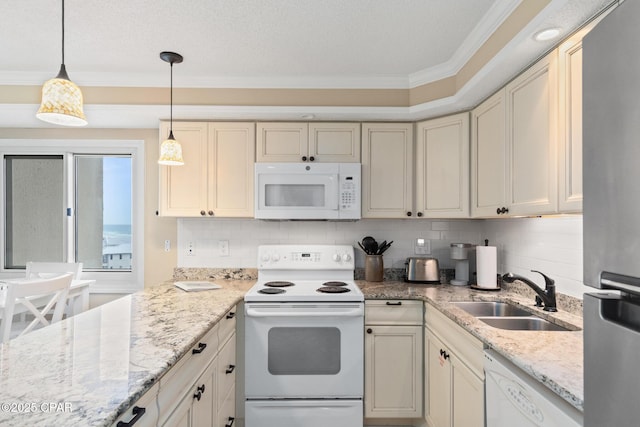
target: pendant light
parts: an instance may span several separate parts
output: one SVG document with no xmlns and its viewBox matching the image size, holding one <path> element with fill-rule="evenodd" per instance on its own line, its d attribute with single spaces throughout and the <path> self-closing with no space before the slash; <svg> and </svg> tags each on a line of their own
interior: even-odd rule
<svg viewBox="0 0 640 427">
<path fill-rule="evenodd" d="M 62 61 L 59 73 L 56 77 L 45 82 L 42 88 L 42 99 L 40 107 L 36 115 L 37 118 L 43 121 L 55 124 L 67 126 L 84 126 L 88 124 L 83 111 L 83 98 L 82 93 L 78 86 L 71 81 L 66 71 L 64 57 L 64 0 L 62 0 Z"/>
<path fill-rule="evenodd" d="M 183 58 L 180 54 L 165 51 L 160 53 L 160 58 L 164 61 L 170 63 L 171 70 L 170 87 L 170 130 L 168 138 L 162 142 L 160 149 L 160 158 L 157 162 L 162 165 L 175 166 L 185 165 L 182 155 L 182 149 L 180 143 L 174 139 L 172 128 L 172 117 L 173 95 L 173 85 L 172 81 L 173 69 L 173 64 L 182 62 Z"/>
</svg>

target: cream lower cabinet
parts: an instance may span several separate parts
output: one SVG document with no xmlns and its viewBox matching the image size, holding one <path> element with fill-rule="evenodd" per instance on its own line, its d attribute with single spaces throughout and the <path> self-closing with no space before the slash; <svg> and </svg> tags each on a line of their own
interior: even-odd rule
<svg viewBox="0 0 640 427">
<path fill-rule="evenodd" d="M 181 166 L 160 166 L 160 191 L 159 216 L 192 217 L 254 217 L 254 205 L 255 124 L 239 122 L 173 122 L 173 134 L 181 144 L 185 164 Z M 160 140 L 165 139 L 169 128 L 169 123 L 163 121 L 160 126 Z"/>
<path fill-rule="evenodd" d="M 469 218 L 469 113 L 462 113 L 417 123 L 415 171 L 416 192 L 415 203 L 416 216 L 428 218 Z"/>
<path fill-rule="evenodd" d="M 257 149 L 256 162 L 333 162 L 356 163 L 360 161 L 360 123 L 344 123 L 316 122 L 312 123 L 300 122 L 266 122 L 257 124 L 257 134 L 256 145 Z"/>
<path fill-rule="evenodd" d="M 416 419 L 422 417 L 422 379 L 423 375 L 422 340 L 423 329 L 421 323 L 423 308 L 423 303 L 419 301 L 381 300 L 366 300 L 365 305 L 365 373 L 364 411 L 365 419 Z"/>
<path fill-rule="evenodd" d="M 362 123 L 362 218 L 406 218 L 414 215 L 413 204 L 413 168 L 414 160 L 413 123 Z"/>
<path fill-rule="evenodd" d="M 553 214 L 558 212 L 558 170 L 557 163 L 558 131 L 558 80 L 557 51 L 553 51 L 511 82 L 503 89 L 472 111 L 471 135 L 472 141 L 471 172 L 472 216 L 479 217 Z"/>
<path fill-rule="evenodd" d="M 484 427 L 484 390 L 483 347 L 482 343 L 431 306 L 425 305 L 425 319 L 426 323 L 425 336 L 425 416 L 428 427 Z"/>
</svg>

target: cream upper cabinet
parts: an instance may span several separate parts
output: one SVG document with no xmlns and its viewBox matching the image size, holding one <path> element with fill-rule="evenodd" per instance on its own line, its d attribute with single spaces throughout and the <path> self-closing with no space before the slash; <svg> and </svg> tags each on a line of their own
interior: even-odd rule
<svg viewBox="0 0 640 427">
<path fill-rule="evenodd" d="M 360 162 L 360 123 L 314 123 L 292 122 L 267 122 L 257 124 L 257 137 L 256 142 L 258 162 Z"/>
<path fill-rule="evenodd" d="M 364 412 L 365 419 L 380 418 L 418 418 L 422 417 L 423 337 L 422 319 L 423 315 L 423 303 L 419 301 L 403 301 L 367 300 L 365 305 L 365 373 Z"/>
<path fill-rule="evenodd" d="M 164 216 L 193 217 L 197 216 L 218 217 L 253 217 L 255 140 L 255 127 L 254 123 L 232 122 L 174 122 L 173 131 L 175 138 L 181 143 L 185 164 L 181 166 L 160 166 L 160 204 L 159 215 Z M 169 123 L 162 122 L 160 128 L 161 141 L 168 133 Z"/>
<path fill-rule="evenodd" d="M 484 373 L 483 369 L 484 357 L 482 342 L 477 339 L 430 305 L 425 305 L 425 395 L 425 419 L 429 427 L 483 427 L 485 419 L 484 404 Z"/>
<path fill-rule="evenodd" d="M 465 218 L 469 216 L 469 113 L 463 113 L 417 123 L 416 150 L 416 193 L 415 204 L 418 217 L 439 218 Z"/>
<path fill-rule="evenodd" d="M 558 182 L 557 177 L 557 121 L 558 113 L 557 52 L 553 51 L 506 86 L 507 139 L 509 146 L 507 190 L 507 207 L 510 215 L 532 215 L 556 213 L 558 208 L 557 195 Z"/>
<path fill-rule="evenodd" d="M 558 168 L 557 164 L 558 106 L 558 87 L 557 52 L 555 51 L 539 61 L 471 112 L 471 211 L 473 217 L 511 216 L 552 214 L 558 212 Z"/>
<path fill-rule="evenodd" d="M 413 124 L 409 123 L 363 123 L 362 128 L 362 218 L 406 218 L 413 215 Z"/>
<path fill-rule="evenodd" d="M 506 206 L 506 186 L 508 158 L 506 135 L 505 90 L 502 89 L 471 112 L 471 216 L 476 217 L 486 217 L 500 214 L 502 208 Z"/>
</svg>

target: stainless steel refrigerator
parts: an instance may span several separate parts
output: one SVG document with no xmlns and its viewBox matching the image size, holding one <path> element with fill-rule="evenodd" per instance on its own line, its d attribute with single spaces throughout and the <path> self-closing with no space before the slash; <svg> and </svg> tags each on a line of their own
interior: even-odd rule
<svg viewBox="0 0 640 427">
<path fill-rule="evenodd" d="M 640 425 L 640 0 L 626 0 L 601 21 L 583 40 L 583 170 L 584 284 L 607 291 L 603 293 L 587 293 L 584 297 L 584 329 L 585 427 L 636 427 Z"/>
</svg>

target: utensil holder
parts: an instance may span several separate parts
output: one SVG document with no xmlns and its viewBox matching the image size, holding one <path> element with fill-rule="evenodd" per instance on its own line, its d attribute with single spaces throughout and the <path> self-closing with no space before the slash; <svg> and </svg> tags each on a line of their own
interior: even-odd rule
<svg viewBox="0 0 640 427">
<path fill-rule="evenodd" d="M 383 263 L 383 259 L 382 255 L 365 255 L 365 280 L 373 282 L 379 282 L 383 281 L 384 271 Z"/>
</svg>

